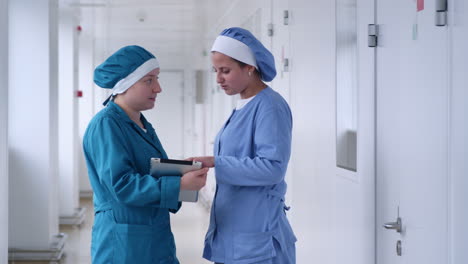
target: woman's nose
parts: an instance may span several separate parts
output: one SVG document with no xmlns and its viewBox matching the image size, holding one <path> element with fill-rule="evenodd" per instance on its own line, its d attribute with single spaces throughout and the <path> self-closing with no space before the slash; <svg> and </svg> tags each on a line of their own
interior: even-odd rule
<svg viewBox="0 0 468 264">
<path fill-rule="evenodd" d="M 218 72 L 217 71 L 216 76 L 217 83 L 221 83 L 224 81 L 224 77 L 223 79 L 220 72 Z"/>
<path fill-rule="evenodd" d="M 159 81 L 156 81 L 154 86 L 153 87 L 153 92 L 158 93 L 162 92 L 162 89 L 160 84 Z"/>
</svg>

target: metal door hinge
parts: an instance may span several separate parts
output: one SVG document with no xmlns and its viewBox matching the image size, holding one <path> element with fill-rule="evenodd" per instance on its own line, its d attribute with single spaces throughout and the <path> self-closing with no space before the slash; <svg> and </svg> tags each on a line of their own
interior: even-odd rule
<svg viewBox="0 0 468 264">
<path fill-rule="evenodd" d="M 378 43 L 378 25 L 374 24 L 369 24 L 368 27 L 368 47 L 377 47 Z"/>
<path fill-rule="evenodd" d="M 447 24 L 447 12 L 448 8 L 447 0 L 436 0 L 435 15 L 435 25 L 438 26 L 446 26 Z"/>
<path fill-rule="evenodd" d="M 289 72 L 289 60 L 288 58 L 284 58 L 283 63 L 283 72 Z"/>
<path fill-rule="evenodd" d="M 271 37 L 274 35 L 273 24 L 271 23 L 269 23 L 267 29 L 267 33 L 268 31 L 267 35 Z"/>
<path fill-rule="evenodd" d="M 289 23 L 289 10 L 284 10 L 283 15 L 283 23 L 284 25 L 288 25 Z"/>
</svg>

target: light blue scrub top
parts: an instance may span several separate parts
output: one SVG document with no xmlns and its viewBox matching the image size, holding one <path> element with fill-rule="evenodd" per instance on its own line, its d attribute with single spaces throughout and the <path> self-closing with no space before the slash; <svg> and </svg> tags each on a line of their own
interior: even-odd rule
<svg viewBox="0 0 468 264">
<path fill-rule="evenodd" d="M 182 206 L 178 201 L 180 185 L 180 177 L 162 177 L 157 179 L 148 174 L 150 170 L 150 157 L 168 158 L 151 124 L 141 114 L 141 119 L 147 131 L 146 133 L 135 123 L 128 116 L 118 105 L 110 101 L 106 108 L 100 111 L 90 122 L 84 136 L 83 146 L 87 164 L 89 177 L 94 194 L 93 199 L 94 203 L 95 217 L 92 233 L 92 243 L 91 247 L 92 263 L 96 264 L 105 263 L 153 263 L 178 264 L 174 240 L 170 226 L 169 211 L 175 212 Z"/>
<path fill-rule="evenodd" d="M 254 263 L 258 264 L 271 263 L 286 264 L 295 263 L 295 246 L 296 238 L 286 217 L 284 198 L 287 187 L 284 179 L 291 151 L 292 116 L 288 104 L 278 93 L 267 87 L 260 92 L 240 110 L 234 110 L 232 114 L 216 137 L 214 148 L 215 164 L 215 172 L 217 187 L 211 211 L 210 224 L 205 240 L 204 258 L 216 262 L 228 264 L 241 264 Z"/>
</svg>

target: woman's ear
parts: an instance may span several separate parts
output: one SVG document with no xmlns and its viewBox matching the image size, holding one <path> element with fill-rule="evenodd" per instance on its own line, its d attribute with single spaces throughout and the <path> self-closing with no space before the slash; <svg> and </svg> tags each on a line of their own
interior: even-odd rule
<svg viewBox="0 0 468 264">
<path fill-rule="evenodd" d="M 248 71 L 248 72 L 253 74 L 256 69 L 254 66 L 250 65 L 246 65 L 246 67 Z"/>
</svg>

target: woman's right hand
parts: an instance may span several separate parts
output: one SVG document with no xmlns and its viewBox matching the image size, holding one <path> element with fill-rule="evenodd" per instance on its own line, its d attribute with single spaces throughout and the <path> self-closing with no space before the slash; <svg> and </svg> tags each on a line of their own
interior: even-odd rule
<svg viewBox="0 0 468 264">
<path fill-rule="evenodd" d="M 204 187 L 206 183 L 207 175 L 209 168 L 202 168 L 202 169 L 191 171 L 184 174 L 181 178 L 180 189 L 183 190 L 199 190 L 203 187 Z"/>
<path fill-rule="evenodd" d="M 215 160 L 214 156 L 203 156 L 199 157 L 191 157 L 186 159 L 186 160 L 191 161 L 195 161 L 202 162 L 202 166 L 203 168 L 207 167 L 210 168 L 215 167 Z"/>
</svg>

